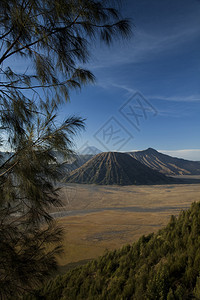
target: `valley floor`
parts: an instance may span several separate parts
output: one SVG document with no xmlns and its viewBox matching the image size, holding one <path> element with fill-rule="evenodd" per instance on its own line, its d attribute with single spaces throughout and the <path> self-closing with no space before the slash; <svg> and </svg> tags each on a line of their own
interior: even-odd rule
<svg viewBox="0 0 200 300">
<path fill-rule="evenodd" d="M 64 253 L 59 260 L 61 266 L 71 263 L 98 257 L 106 251 L 111 249 L 120 248 L 122 245 L 136 241 L 141 235 L 155 232 L 167 224 L 171 215 L 177 215 L 182 210 L 190 207 L 191 202 L 200 201 L 200 184 L 168 185 L 146 186 L 106 186 L 88 185 L 70 184 L 62 188 L 61 193 L 64 206 L 56 211 L 52 212 L 58 219 L 59 224 L 63 226 L 65 234 L 64 247 Z"/>
</svg>

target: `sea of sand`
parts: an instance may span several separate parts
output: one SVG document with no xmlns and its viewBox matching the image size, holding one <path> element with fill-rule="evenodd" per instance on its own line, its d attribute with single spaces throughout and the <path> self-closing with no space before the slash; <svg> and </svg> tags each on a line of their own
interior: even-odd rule
<svg viewBox="0 0 200 300">
<path fill-rule="evenodd" d="M 63 266 L 72 263 L 84 261 L 100 256 L 107 250 L 119 248 L 128 243 L 132 243 L 137 240 L 141 235 L 156 232 L 167 224 L 172 214 L 178 216 L 179 212 L 190 207 L 191 203 L 196 201 L 200 201 L 200 184 L 163 185 L 145 186 L 103 186 L 93 185 L 67 184 L 61 188 L 60 195 L 64 206 L 55 208 L 52 213 L 58 222 L 64 229 L 64 253 L 59 259 L 60 266 Z"/>
</svg>

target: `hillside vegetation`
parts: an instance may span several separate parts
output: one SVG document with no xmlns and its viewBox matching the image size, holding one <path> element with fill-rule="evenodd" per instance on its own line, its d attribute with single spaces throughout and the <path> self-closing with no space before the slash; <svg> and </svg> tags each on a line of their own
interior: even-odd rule
<svg viewBox="0 0 200 300">
<path fill-rule="evenodd" d="M 49 281 L 46 286 L 35 294 L 25 299 L 31 300 L 44 299 L 48 300 L 65 299 L 111 299 L 137 299 L 135 300 L 147 299 L 151 300 L 162 299 L 170 300 L 177 299 L 200 299 L 200 203 L 193 203 L 190 209 L 181 212 L 178 218 L 172 216 L 167 226 L 156 233 L 141 237 L 138 241 L 132 245 L 126 245 L 122 249 L 106 253 L 105 255 L 96 260 L 92 261 L 86 265 L 72 270 L 65 274 Z"/>
</svg>

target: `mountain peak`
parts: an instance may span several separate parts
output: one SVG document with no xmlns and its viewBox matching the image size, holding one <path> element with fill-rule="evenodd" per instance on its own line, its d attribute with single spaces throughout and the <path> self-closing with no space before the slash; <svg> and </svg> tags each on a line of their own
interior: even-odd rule
<svg viewBox="0 0 200 300">
<path fill-rule="evenodd" d="M 158 151 L 150 147 L 147 149 L 146 148 L 146 152 L 153 153 L 158 153 Z"/>
<path fill-rule="evenodd" d="M 130 185 L 137 184 L 135 185 L 144 184 L 155 184 L 170 183 L 171 179 L 160 173 L 144 165 L 126 153 L 114 152 L 103 152 L 95 156 L 86 163 L 79 168 L 71 172 L 68 178 L 68 182 L 75 183 L 95 184 L 110 185 Z"/>
<path fill-rule="evenodd" d="M 199 175 L 200 173 L 200 164 L 199 162 L 189 161 L 177 158 L 172 157 L 159 152 L 152 148 L 148 148 L 148 149 L 142 151 L 132 152 L 129 153 L 132 157 L 136 159 L 140 162 L 149 167 L 162 173 L 166 175 Z"/>
</svg>

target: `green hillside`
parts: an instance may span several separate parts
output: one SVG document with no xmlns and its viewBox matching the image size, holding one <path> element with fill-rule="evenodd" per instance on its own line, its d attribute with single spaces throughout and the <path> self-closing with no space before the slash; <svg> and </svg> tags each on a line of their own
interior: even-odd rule
<svg viewBox="0 0 200 300">
<path fill-rule="evenodd" d="M 157 233 L 146 236 L 142 236 L 139 241 L 131 245 L 124 246 L 122 249 L 107 253 L 98 259 L 91 262 L 84 266 L 74 269 L 63 275 L 58 276 L 54 279 L 48 282 L 46 286 L 41 290 L 37 292 L 37 296 L 31 296 L 27 298 L 32 300 L 41 299 L 55 300 L 58 299 L 78 299 L 82 300 L 87 299 L 117 299 L 132 299 L 141 300 L 146 299 L 153 300 L 160 299 L 164 300 L 181 299 L 200 299 L 200 203 L 193 203 L 189 210 L 181 212 L 178 218 L 172 216 L 170 221 L 166 227 Z"/>
</svg>

